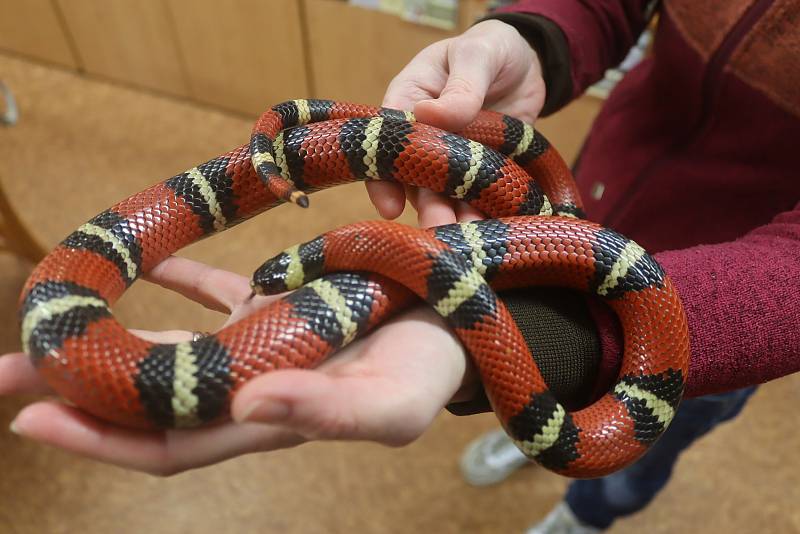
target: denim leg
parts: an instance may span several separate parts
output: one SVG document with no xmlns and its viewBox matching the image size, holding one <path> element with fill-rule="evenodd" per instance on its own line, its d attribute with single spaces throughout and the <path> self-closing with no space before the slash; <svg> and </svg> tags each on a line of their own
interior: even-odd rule
<svg viewBox="0 0 800 534">
<path fill-rule="evenodd" d="M 616 519 L 636 512 L 644 508 L 668 482 L 679 455 L 697 439 L 707 433 L 720 423 L 730 420 L 739 414 L 756 387 L 750 387 L 735 391 L 683 400 L 672 423 L 661 437 L 641 459 L 624 470 L 602 478 L 587 480 L 576 480 L 570 484 L 565 500 L 573 512 L 583 523 L 600 528 L 608 528 Z"/>
</svg>

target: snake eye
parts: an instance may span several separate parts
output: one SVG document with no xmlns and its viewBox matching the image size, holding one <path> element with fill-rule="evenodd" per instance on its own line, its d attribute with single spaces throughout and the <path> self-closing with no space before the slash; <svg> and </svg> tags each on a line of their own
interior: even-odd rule
<svg viewBox="0 0 800 534">
<path fill-rule="evenodd" d="M 296 287 L 289 287 L 288 278 L 293 259 L 290 255 L 284 252 L 264 262 L 254 273 L 251 282 L 251 287 L 254 293 L 260 295 L 271 295 L 281 293 L 289 290 L 296 289 Z"/>
</svg>

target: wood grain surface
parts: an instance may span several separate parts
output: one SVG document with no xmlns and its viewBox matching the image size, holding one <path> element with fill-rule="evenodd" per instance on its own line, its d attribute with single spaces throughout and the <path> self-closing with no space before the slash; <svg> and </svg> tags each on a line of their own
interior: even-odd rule
<svg viewBox="0 0 800 534">
<path fill-rule="evenodd" d="M 70 47 L 67 34 L 61 20 L 54 0 L 0 0 L 0 48 L 44 61 L 75 69 L 79 64 Z"/>
<path fill-rule="evenodd" d="M 272 103 L 294 98 L 309 97 L 312 91 L 306 75 L 306 52 L 302 35 L 303 27 L 300 16 L 300 3 L 296 0 L 228 0 L 221 2 L 214 0 L 168 0 L 192 95 L 196 100 L 251 115 L 258 114 Z"/>
<path fill-rule="evenodd" d="M 165 92 L 176 96 L 188 96 L 188 88 L 181 64 L 170 15 L 164 0 L 57 0 L 85 71 L 90 74 Z"/>
</svg>

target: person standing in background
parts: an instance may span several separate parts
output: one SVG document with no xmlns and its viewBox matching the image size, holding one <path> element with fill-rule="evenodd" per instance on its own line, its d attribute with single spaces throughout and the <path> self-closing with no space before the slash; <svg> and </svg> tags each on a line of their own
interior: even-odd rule
<svg viewBox="0 0 800 534">
<path fill-rule="evenodd" d="M 631 71 L 611 94 L 597 118 L 586 141 L 575 172 L 588 217 L 634 239 L 657 258 L 678 287 L 689 317 L 692 351 L 687 397 L 666 434 L 639 463 L 606 478 L 572 482 L 564 501 L 529 533 L 590 533 L 608 528 L 616 519 L 643 509 L 665 485 L 681 452 L 716 425 L 737 415 L 753 392 L 751 385 L 800 369 L 797 289 L 800 278 L 800 182 L 796 178 L 794 155 L 800 129 L 800 1 L 746 0 L 713 2 L 620 0 L 610 1 L 525 0 L 497 10 L 458 37 L 438 42 L 421 51 L 398 75 L 387 89 L 383 106 L 415 111 L 418 120 L 456 132 L 474 119 L 480 108 L 494 109 L 529 122 L 558 111 L 621 61 L 656 12 L 660 17 L 652 55 Z M 608 388 L 619 364 L 621 341 L 613 316 L 595 304 L 565 291 L 534 290 L 503 296 L 553 391 L 566 405 L 583 406 Z M 473 208 L 424 190 L 405 190 L 388 183 L 367 184 L 374 204 L 387 219 L 399 216 L 407 194 L 424 227 L 481 217 Z M 475 441 L 461 458 L 465 478 L 477 485 L 499 482 L 526 461 L 503 432 L 492 432 Z M 470 401 L 449 406 L 454 413 L 475 413 L 489 408 L 481 395 Z"/>
</svg>

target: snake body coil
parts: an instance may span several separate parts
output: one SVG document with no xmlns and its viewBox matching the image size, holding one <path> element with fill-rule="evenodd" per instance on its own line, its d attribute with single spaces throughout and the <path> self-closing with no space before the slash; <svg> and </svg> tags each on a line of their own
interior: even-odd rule
<svg viewBox="0 0 800 534">
<path fill-rule="evenodd" d="M 650 446 L 669 424 L 682 394 L 689 354 L 686 320 L 673 286 L 657 263 L 635 243 L 614 232 L 581 219 L 580 200 L 565 163 L 543 137 L 516 119 L 485 111 L 458 136 L 416 122 L 410 113 L 321 100 L 296 100 L 275 106 L 257 121 L 251 142 L 134 195 L 95 217 L 65 239 L 30 275 L 19 302 L 23 346 L 54 390 L 92 414 L 123 425 L 142 428 L 195 426 L 225 418 L 232 395 L 249 378 L 274 369 L 317 366 L 324 358 L 414 301 L 412 292 L 428 302 L 449 322 L 475 361 L 498 418 L 522 450 L 548 468 L 572 476 L 599 476 L 630 464 Z M 419 230 L 387 222 L 366 222 L 345 227 L 289 249 L 257 270 L 253 288 L 261 294 L 300 289 L 237 323 L 203 339 L 177 344 L 154 344 L 134 336 L 114 319 L 109 308 L 131 283 L 175 251 L 207 235 L 218 232 L 287 200 L 307 206 L 305 193 L 345 182 L 376 179 L 396 181 L 429 188 L 466 201 L 496 219 Z M 606 300 L 620 318 L 626 339 L 620 378 L 610 392 L 591 406 L 570 414 L 551 395 L 517 328 L 494 290 L 531 285 L 557 285 L 591 292 Z"/>
</svg>

